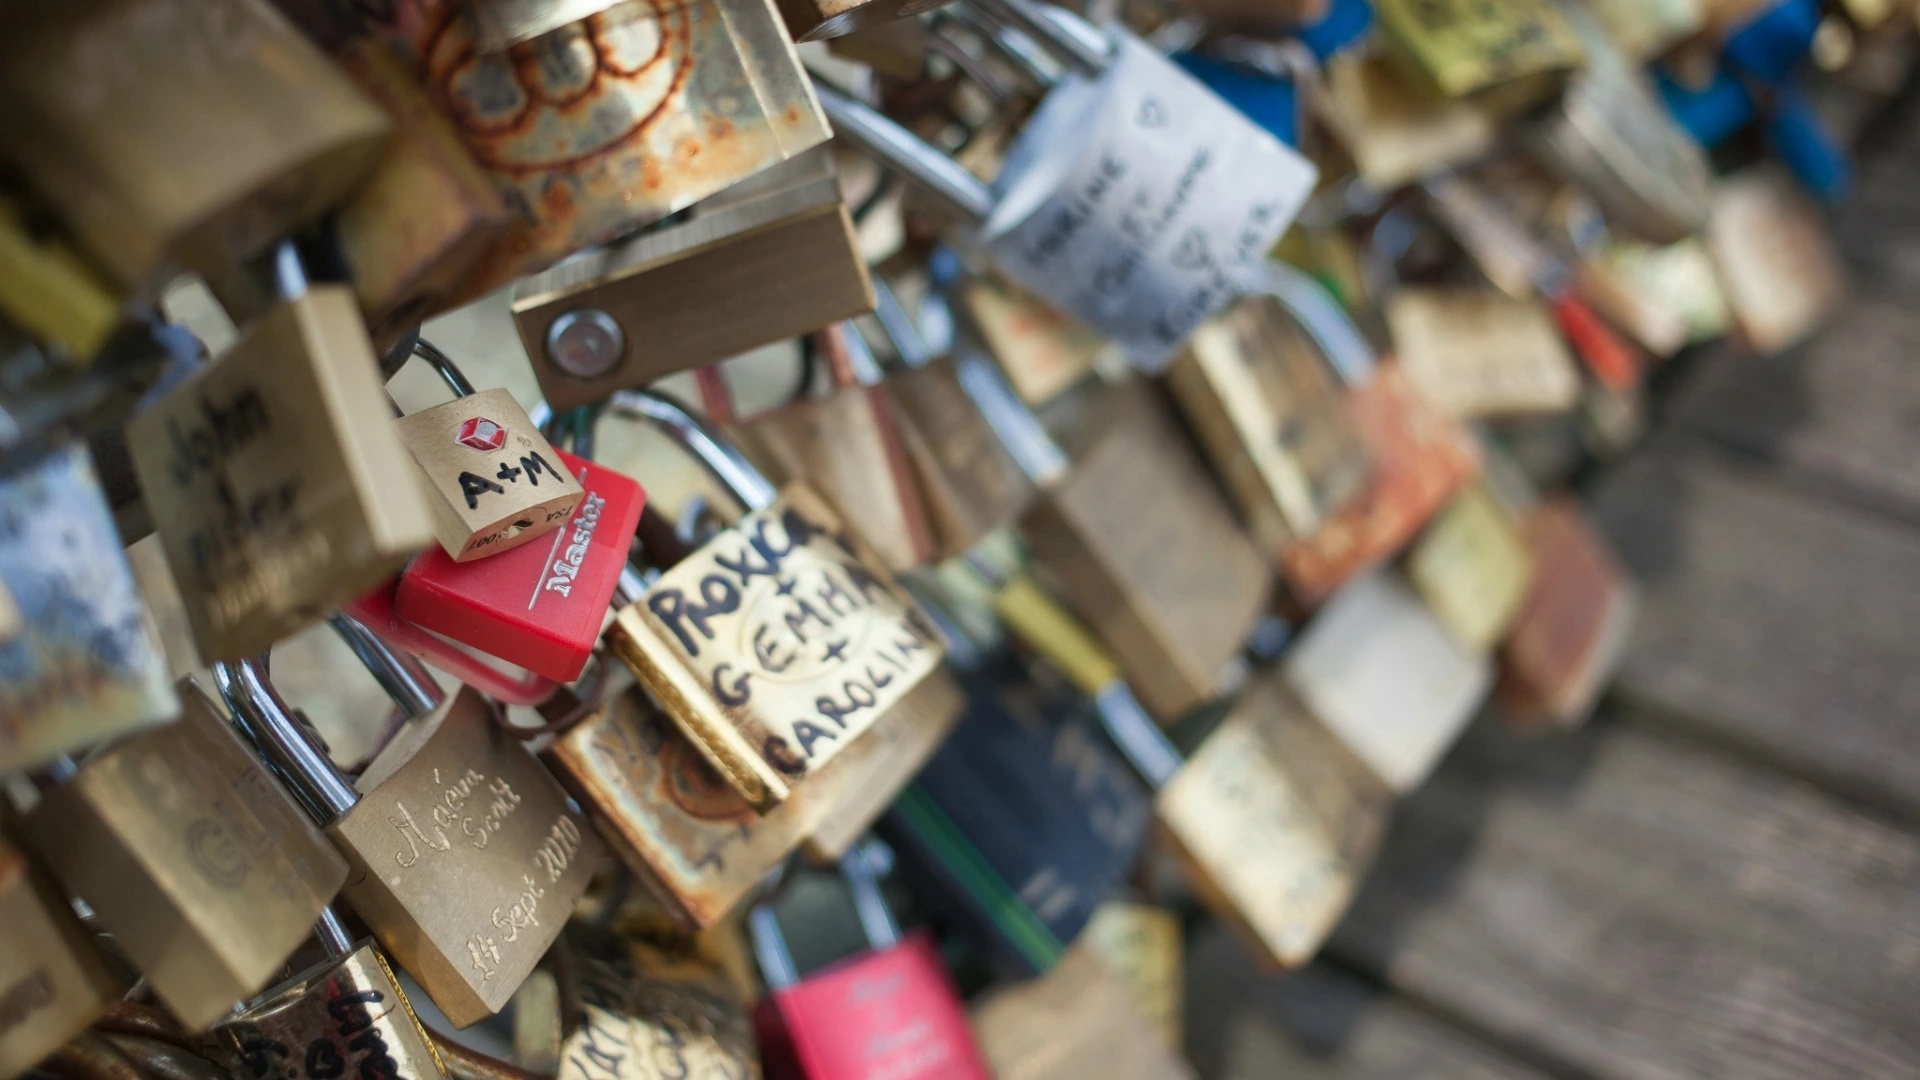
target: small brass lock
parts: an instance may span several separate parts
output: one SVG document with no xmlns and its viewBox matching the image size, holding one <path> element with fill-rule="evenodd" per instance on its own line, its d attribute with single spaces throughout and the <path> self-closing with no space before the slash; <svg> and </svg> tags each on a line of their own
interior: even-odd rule
<svg viewBox="0 0 1920 1080">
<path fill-rule="evenodd" d="M 1176 1047 L 1157 1036 L 1150 1019 L 1133 999 L 1125 982 L 1104 967 L 1098 957 L 1083 946 L 1070 951 L 1057 967 L 1035 979 L 994 989 L 972 1006 L 969 1014 L 983 1053 L 995 1076 L 1004 1080 L 1065 1080 L 1082 1077 L 1100 1077 L 1106 1080 L 1193 1080 L 1194 1073 Z"/>
<path fill-rule="evenodd" d="M 89 935 L 74 916 L 66 897 L 53 888 L 4 837 L 0 837 L 0 1076 L 12 1077 L 23 1073 L 89 1025 L 120 993 Z"/>
<path fill-rule="evenodd" d="M 1579 41 L 1552 0 L 1508 0 L 1495 4 L 1474 3 L 1470 0 L 1380 0 L 1375 5 L 1381 27 L 1431 85 L 1447 98 L 1475 96 L 1503 110 L 1519 110 L 1557 91 L 1585 59 Z"/>
<path fill-rule="evenodd" d="M 179 683 L 182 717 L 169 726 L 134 736 L 88 759 L 73 777 L 47 791 L 22 823 L 23 838 L 67 888 L 87 902 L 170 1011 L 191 1029 L 200 1030 L 221 1017 L 278 971 L 346 877 L 346 866 L 228 726 L 225 710 L 190 678 Z"/>
<path fill-rule="evenodd" d="M 1534 569 L 1533 557 L 1516 518 L 1483 480 L 1474 480 L 1457 492 L 1430 524 L 1407 556 L 1407 573 L 1438 619 L 1469 649 L 1483 653 L 1497 644 L 1512 624 L 1526 596 Z"/>
</svg>

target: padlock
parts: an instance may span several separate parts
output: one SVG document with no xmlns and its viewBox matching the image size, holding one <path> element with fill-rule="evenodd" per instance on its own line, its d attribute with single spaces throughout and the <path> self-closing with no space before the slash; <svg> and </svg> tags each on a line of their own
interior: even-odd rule
<svg viewBox="0 0 1920 1080">
<path fill-rule="evenodd" d="M 1447 98 L 1476 97 L 1502 112 L 1518 111 L 1557 92 L 1584 60 L 1580 42 L 1552 0 L 1506 0 L 1492 5 L 1467 0 L 1373 0 L 1380 27 L 1432 87 Z"/>
<path fill-rule="evenodd" d="M 1029 0 L 988 0 L 983 9 L 1034 38 L 1072 72 L 1050 92 L 1021 132 L 992 188 L 913 135 L 845 94 L 818 88 L 836 134 L 912 180 L 945 205 L 1001 274 L 1111 339 L 1146 371 L 1162 369 L 1193 328 L 1232 300 L 1301 207 L 1315 179 L 1313 167 L 1149 46 L 1121 29 L 1095 30 L 1063 10 Z"/>
<path fill-rule="evenodd" d="M 1407 555 L 1406 573 L 1441 623 L 1472 652 L 1490 651 L 1512 626 L 1527 595 L 1534 570 L 1533 557 L 1519 523 L 1486 481 L 1476 479 L 1463 486 L 1437 515 Z"/>
<path fill-rule="evenodd" d="M 0 577 L 20 617 L 22 631 L 0 645 L 0 773 L 30 769 L 62 755 L 172 719 L 181 710 L 161 647 L 142 620 L 140 600 L 108 508 L 83 445 L 72 443 L 48 448 L 37 461 L 12 463 L 0 477 Z"/>
<path fill-rule="evenodd" d="M 1493 668 L 1485 654 L 1471 651 L 1443 627 L 1410 587 L 1389 570 L 1351 580 L 1314 616 L 1281 663 L 1285 682 L 1315 716 L 1398 796 L 1419 786 L 1476 712 L 1492 684 Z"/>
<path fill-rule="evenodd" d="M 1471 101 L 1445 98 L 1426 92 L 1388 57 L 1358 50 L 1327 59 L 1321 96 L 1315 101 L 1316 111 L 1352 157 L 1359 177 L 1376 190 L 1391 191 L 1432 172 L 1483 158 L 1494 148 L 1497 125 L 1491 111 Z"/>
<path fill-rule="evenodd" d="M 1714 176 L 1703 149 L 1672 121 L 1643 72 L 1611 40 L 1594 13 L 1574 3 L 1560 4 L 1559 13 L 1578 39 L 1587 61 L 1554 108 L 1527 122 L 1524 131 L 1532 152 L 1566 180 L 1580 185 L 1599 203 L 1612 225 L 1653 243 L 1674 243 L 1704 227 L 1710 211 Z"/>
<path fill-rule="evenodd" d="M 497 1012 L 551 944 L 588 884 L 601 848 L 550 773 L 494 719 L 492 707 L 469 686 L 444 699 L 425 670 L 344 615 L 331 621 L 410 718 L 354 782 L 350 784 L 296 719 L 269 679 L 266 657 L 216 664 L 214 674 L 238 722 L 350 864 L 343 895 L 455 1026 L 466 1027 Z"/>
<path fill-rule="evenodd" d="M 880 1076 L 908 1080 L 986 1080 L 992 1077 L 968 1027 L 965 1010 L 931 936 L 922 931 L 901 939 L 879 887 L 866 847 L 851 850 L 839 863 L 869 948 L 803 978 L 795 968 L 773 908 L 763 904 L 752 909 L 748 922 L 755 954 L 768 990 L 753 1012 L 769 1080 L 836 1080 Z"/>
<path fill-rule="evenodd" d="M 23 1074 L 94 1021 L 121 993 L 90 936 L 74 915 L 68 902 L 4 836 L 0 836 L 0 1076 L 11 1078 Z"/>
<path fill-rule="evenodd" d="M 1492 288 L 1406 287 L 1394 291 L 1387 299 L 1386 315 L 1402 375 L 1422 396 L 1456 419 L 1481 419 L 1560 414 L 1576 407 L 1581 377 L 1546 304 L 1537 298 L 1518 299 Z"/>
<path fill-rule="evenodd" d="M 214 1030 L 232 1076 L 244 1080 L 320 1080 L 349 1074 L 395 1080 L 445 1080 L 447 1069 L 380 948 L 370 938 L 354 942 L 333 910 L 325 909 L 313 929 L 326 959 L 253 999 Z"/>
<path fill-rule="evenodd" d="M 329 284 L 307 289 L 290 246 L 282 246 L 279 266 L 283 301 L 251 327 L 226 352 L 167 392 L 128 424 L 128 442 L 146 502 L 186 605 L 200 654 L 209 661 L 246 656 L 302 628 L 391 575 L 434 535 L 426 498 L 394 428 L 362 317 L 349 289 Z"/>
<path fill-rule="evenodd" d="M 555 1080 L 638 1080 L 631 1067 L 637 1062 L 646 1076 L 758 1078 L 759 1064 L 750 1012 L 721 970 L 698 952 L 690 939 L 620 927 L 618 933 L 575 922 L 561 939 L 561 1005 L 574 1022 L 562 1042 Z"/>
<path fill-rule="evenodd" d="M 0 88 L 10 100 L 0 121 L 0 151 L 65 220 L 95 258 L 128 289 L 157 287 L 167 266 L 216 267 L 254 255 L 275 240 L 315 220 L 351 190 L 376 163 L 391 128 L 385 116 L 264 0 L 100 0 L 91 3 L 39 4 L 18 12 L 0 49 Z"/>
<path fill-rule="evenodd" d="M 500 554 L 560 530 L 584 497 L 584 491 L 525 412 L 504 388 L 477 392 L 449 357 L 424 339 L 414 339 L 412 354 L 427 361 L 454 392 L 455 400 L 398 418 L 393 423 L 431 497 L 436 535 L 445 553 L 458 563 Z"/>
<path fill-rule="evenodd" d="M 1371 469 L 1366 448 L 1344 403 L 1343 385 L 1365 382 L 1374 368 L 1371 352 L 1333 308 L 1334 302 L 1302 273 L 1276 261 L 1267 268 L 1265 286 L 1195 332 L 1186 351 L 1167 372 L 1167 383 L 1258 542 L 1272 551 L 1315 531 L 1329 515 L 1360 495 Z"/>
<path fill-rule="evenodd" d="M 1817 210 L 1774 170 L 1758 168 L 1721 180 L 1706 235 L 1727 300 L 1742 338 L 1762 355 L 1774 355 L 1805 339 L 1838 308 L 1845 293 L 1845 273 Z"/>
<path fill-rule="evenodd" d="M 957 289 L 959 305 L 964 309 L 987 352 L 994 357 L 1023 402 L 1037 409 L 1092 373 L 1095 361 L 1105 344 L 1099 335 L 1022 291 L 988 276 L 969 279 Z"/>
<path fill-rule="evenodd" d="M 873 308 L 873 294 L 827 147 L 818 147 L 775 165 L 691 206 L 685 218 L 621 239 L 521 281 L 514 288 L 513 317 L 548 403 L 560 410 L 600 399 L 615 389 L 637 387 L 673 373 L 815 330 Z"/>
<path fill-rule="evenodd" d="M 450 302 L 474 299 L 584 249 L 632 232 L 824 142 L 831 135 L 771 0 L 711 0 L 683 5 L 641 0 L 617 4 L 495 54 L 476 50 L 472 26 L 457 0 L 400 0 L 359 9 L 368 23 L 409 55 L 428 89 L 447 111 L 475 160 L 492 176 L 516 212 L 512 224 Z M 545 393 L 558 408 L 570 404 L 550 386 Z"/>
<path fill-rule="evenodd" d="M 1079 943 L 1079 950 L 1089 953 L 1128 989 L 1134 1007 L 1155 1026 L 1164 1046 L 1177 1049 L 1184 1046 L 1184 933 L 1179 915 L 1167 908 L 1128 899 L 1111 899 L 1097 907 Z"/>
<path fill-rule="evenodd" d="M 1131 996 L 1125 984 L 1084 947 L 1071 950 L 1058 966 L 1030 981 L 994 989 L 971 1008 L 972 1025 L 993 1075 L 1001 1080 L 1082 1080 L 1093 1076 L 1111 1080 L 1193 1080 L 1195 1074 L 1176 1046 L 1154 1035 L 1151 1022 Z"/>
<path fill-rule="evenodd" d="M 1082 626 L 1029 581 L 1016 580 L 1001 589 L 994 604 L 1012 630 L 1097 701 L 1104 730 L 1154 792 L 1155 820 L 1197 893 L 1219 917 L 1238 928 L 1269 963 L 1295 967 L 1311 958 L 1349 903 L 1382 834 L 1390 796 L 1337 731 L 1308 712 L 1276 678 L 1262 675 L 1249 681 L 1223 721 L 1185 759 L 1139 708 L 1114 664 Z"/>
<path fill-rule="evenodd" d="M 191 1029 L 200 1030 L 226 1014 L 277 972 L 346 877 L 347 867 L 229 728 L 223 708 L 190 678 L 178 685 L 183 708 L 178 722 L 138 734 L 88 758 L 74 775 L 50 787 L 21 824 L 22 837 L 67 890 L 86 901 L 169 1010 Z"/>
<path fill-rule="evenodd" d="M 819 496 L 800 483 L 778 492 L 741 455 L 675 401 L 651 392 L 622 391 L 614 396 L 620 407 L 652 420 L 691 452 L 749 511 L 742 519 L 666 572 L 640 599 L 619 611 L 605 639 L 728 783 L 762 814 L 788 797 L 810 773 L 825 765 L 896 707 L 918 708 L 911 700 L 939 665 L 942 648 L 909 598 Z"/>
<path fill-rule="evenodd" d="M 1010 524 L 1033 499 L 1033 485 L 1006 449 L 994 426 L 1009 410 L 1023 407 L 1010 403 L 1008 391 L 989 358 L 962 347 L 935 357 L 912 319 L 884 281 L 875 280 L 876 312 L 904 370 L 892 372 L 880 385 L 889 400 L 933 533 L 932 559 L 941 560 L 958 555 L 994 531 Z"/>
<path fill-rule="evenodd" d="M 121 301 L 116 289 L 59 235 L 52 235 L 28 222 L 16 202 L 0 193 L 0 316 L 35 338 L 61 349 L 69 360 L 83 363 L 91 359 L 121 320 Z"/>
<path fill-rule="evenodd" d="M 815 351 L 826 359 L 833 386 L 824 397 L 804 398 L 747 419 L 733 430 L 733 438 L 749 456 L 763 462 L 775 483 L 805 482 L 825 499 L 881 559 L 888 570 L 898 573 L 931 561 L 935 555 L 934 539 L 918 479 L 890 398 L 880 387 L 880 371 L 852 326 L 840 323 L 813 336 Z"/>
<path fill-rule="evenodd" d="M 1544 502 L 1532 513 L 1526 532 L 1536 572 L 1499 655 L 1497 698 L 1507 717 L 1524 724 L 1577 725 L 1587 717 L 1624 654 L 1637 602 L 1631 581 L 1575 501 L 1559 498 Z"/>
</svg>

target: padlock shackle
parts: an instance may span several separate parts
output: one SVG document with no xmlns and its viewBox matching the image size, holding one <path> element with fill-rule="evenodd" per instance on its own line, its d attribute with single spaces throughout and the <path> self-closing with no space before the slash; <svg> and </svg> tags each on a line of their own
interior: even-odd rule
<svg viewBox="0 0 1920 1080">
<path fill-rule="evenodd" d="M 322 909 L 314 925 L 313 931 L 315 939 L 329 958 L 336 960 L 343 959 L 353 951 L 353 939 L 346 929 L 339 916 L 330 905 Z"/>
<path fill-rule="evenodd" d="M 372 675 L 391 700 L 410 717 L 426 716 L 439 706 L 446 696 L 423 663 L 409 651 L 395 648 L 360 621 L 342 613 L 337 613 L 329 618 L 329 624 Z"/>
<path fill-rule="evenodd" d="M 799 975 L 775 913 L 770 903 L 763 902 L 750 909 L 747 919 L 749 941 L 762 976 L 770 990 L 788 989 L 799 982 Z"/>
<path fill-rule="evenodd" d="M 970 0 L 972 5 L 985 12 L 993 19 L 1030 37 L 1058 62 L 1073 72 L 1089 79 L 1098 77 L 1110 64 L 1114 48 L 1112 39 L 1093 26 L 1053 5 L 1033 0 Z"/>
<path fill-rule="evenodd" d="M 610 396 L 606 403 L 606 413 L 647 422 L 663 430 L 697 459 L 710 476 L 751 512 L 768 509 L 777 497 L 777 489 L 744 454 L 709 423 L 671 397 L 652 390 L 620 390 Z"/>
<path fill-rule="evenodd" d="M 1375 352 L 1344 310 L 1311 276 L 1285 263 L 1269 259 L 1262 269 L 1262 277 L 1256 289 L 1274 297 L 1307 333 L 1342 383 L 1349 387 L 1362 386 L 1371 380 L 1376 366 Z"/>
<path fill-rule="evenodd" d="M 473 395 L 478 391 L 450 357 L 424 338 L 415 337 L 410 354 L 427 362 L 436 372 L 456 397 L 467 397 Z"/>
<path fill-rule="evenodd" d="M 974 226 L 984 223 L 992 212 L 995 201 L 990 187 L 943 153 L 871 107 L 815 79 L 815 93 L 837 136 L 862 150 L 882 164 L 915 183 Z"/>
<path fill-rule="evenodd" d="M 848 884 L 857 916 L 870 946 L 875 949 L 888 949 L 898 944 L 900 936 L 898 926 L 887 905 L 865 843 L 857 843 L 839 859 L 840 872 Z"/>
<path fill-rule="evenodd" d="M 907 312 L 890 286 L 881 275 L 876 274 L 871 276 L 875 303 L 874 313 L 903 365 L 911 369 L 924 368 L 936 358 L 922 333 L 916 320 Z"/>
<path fill-rule="evenodd" d="M 252 744 L 316 823 L 324 828 L 339 820 L 356 805 L 360 796 L 322 748 L 294 717 L 292 711 L 271 682 L 267 655 L 234 662 L 218 661 L 212 669 L 217 688 L 227 703 L 242 737 Z"/>
</svg>

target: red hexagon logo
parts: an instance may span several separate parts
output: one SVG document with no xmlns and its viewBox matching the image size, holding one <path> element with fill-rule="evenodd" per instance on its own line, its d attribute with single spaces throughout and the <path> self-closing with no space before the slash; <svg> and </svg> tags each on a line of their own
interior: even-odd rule
<svg viewBox="0 0 1920 1080">
<path fill-rule="evenodd" d="M 487 452 L 500 449 L 504 443 L 506 432 L 503 426 L 483 417 L 474 417 L 463 422 L 456 435 L 456 441 L 460 444 L 479 451 Z"/>
</svg>

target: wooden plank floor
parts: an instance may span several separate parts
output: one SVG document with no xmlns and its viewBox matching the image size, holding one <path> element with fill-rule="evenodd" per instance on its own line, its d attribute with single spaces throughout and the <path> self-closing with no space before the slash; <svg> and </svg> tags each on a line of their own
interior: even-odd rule
<svg viewBox="0 0 1920 1080">
<path fill-rule="evenodd" d="M 1426 786 L 1402 804 L 1376 869 L 1320 964 L 1285 978 L 1253 972 L 1225 936 L 1202 933 L 1189 954 L 1189 1053 L 1202 1076 L 1236 1080 L 1563 1077 L 1615 1080 L 1920 1077 L 1920 97 L 1912 95 L 1869 131 L 1855 200 L 1836 215 L 1835 232 L 1854 280 L 1852 299 L 1821 335 L 1788 355 L 1765 361 L 1728 350 L 1695 358 L 1660 404 L 1655 438 L 1593 485 L 1590 505 L 1643 585 L 1643 609 L 1622 675 L 1599 719 L 1580 732 L 1522 738 L 1481 722 Z"/>
</svg>

